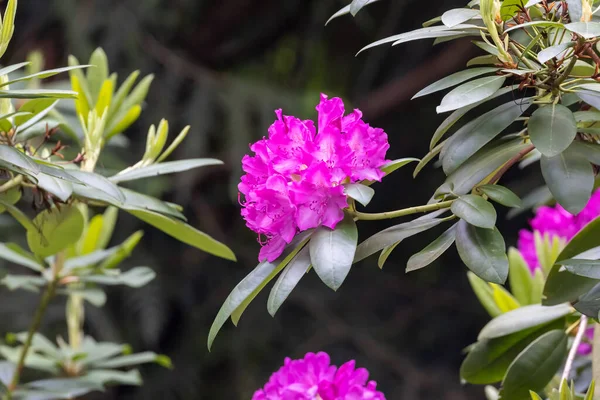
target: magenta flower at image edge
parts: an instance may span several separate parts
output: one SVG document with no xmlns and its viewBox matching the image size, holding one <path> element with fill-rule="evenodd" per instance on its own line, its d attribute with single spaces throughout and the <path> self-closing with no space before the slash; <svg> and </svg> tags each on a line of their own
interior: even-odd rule
<svg viewBox="0 0 600 400">
<path fill-rule="evenodd" d="M 534 217 L 530 222 L 532 231 L 523 229 L 519 233 L 518 248 L 528 265 L 533 274 L 536 269 L 540 268 L 537 256 L 533 231 L 537 231 L 542 235 L 548 234 L 550 238 L 559 237 L 564 240 L 567 241 L 574 237 L 583 227 L 600 215 L 600 190 L 597 190 L 591 197 L 587 204 L 579 214 L 575 215 L 571 214 L 558 204 L 554 207 L 544 206 L 540 207 L 536 212 Z M 591 345 L 588 343 L 582 343 L 579 348 L 578 352 L 585 355 L 591 353 Z M 593 328 L 586 329 L 586 335 L 590 341 L 594 332 Z"/>
<path fill-rule="evenodd" d="M 242 158 L 243 175 L 238 186 L 242 208 L 241 213 L 248 227 L 259 235 L 259 241 L 262 246 L 258 261 L 273 261 L 278 258 L 297 233 L 321 226 L 333 229 L 344 217 L 344 209 L 349 207 L 343 184 L 359 182 L 363 180 L 380 181 L 384 174 L 380 169 L 387 161 L 385 157 L 389 146 L 386 133 L 381 129 L 371 127 L 362 120 L 362 114 L 358 109 L 345 116 L 344 104 L 340 98 L 330 98 L 323 94 L 316 108 L 318 112 L 317 128 L 312 120 L 301 120 L 295 117 L 283 115 L 281 110 L 276 110 L 277 119 L 268 130 L 268 136 L 249 146 L 255 155 Z"/>
<path fill-rule="evenodd" d="M 254 393 L 252 400 L 385 400 L 384 394 L 376 390 L 376 382 L 368 381 L 369 373 L 365 368 L 355 368 L 355 361 L 349 361 L 338 368 L 330 364 L 330 356 L 326 353 L 320 352 L 316 353 L 307 353 L 303 359 L 293 360 L 286 358 L 282 367 L 272 375 L 263 388 Z"/>
</svg>

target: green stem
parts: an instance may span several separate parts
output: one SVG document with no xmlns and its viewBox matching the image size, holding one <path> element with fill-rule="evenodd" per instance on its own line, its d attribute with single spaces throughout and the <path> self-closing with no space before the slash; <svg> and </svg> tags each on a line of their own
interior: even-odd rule
<svg viewBox="0 0 600 400">
<path fill-rule="evenodd" d="M 441 209 L 450 208 L 452 204 L 455 200 L 450 200 L 442 202 L 433 204 L 413 207 L 394 211 L 379 213 L 368 213 L 354 212 L 354 216 L 359 220 L 378 220 L 391 219 L 413 214 L 422 213 L 439 210 Z"/>
<path fill-rule="evenodd" d="M 23 175 L 17 175 L 17 176 L 11 179 L 2 185 L 0 187 L 0 193 L 3 193 L 20 185 L 23 181 Z"/>
<path fill-rule="evenodd" d="M 65 258 L 64 253 L 60 253 L 56 256 L 56 260 L 52 268 L 53 272 L 53 276 L 41 299 L 40 303 L 35 313 L 20 355 L 13 377 L 9 386 L 9 390 L 5 397 L 9 400 L 12 399 L 12 393 L 16 388 L 19 382 L 21 373 L 24 367 L 26 358 L 31 347 L 34 335 L 38 331 L 45 312 L 48 306 L 55 294 L 59 281 L 58 277 L 64 263 Z"/>
<path fill-rule="evenodd" d="M 554 85 L 553 83 L 554 88 L 558 88 L 564 81 L 569 75 L 574 67 L 577 60 L 577 56 L 573 56 L 570 61 L 570 62 L 566 68 L 560 76 L 555 80 Z"/>
</svg>

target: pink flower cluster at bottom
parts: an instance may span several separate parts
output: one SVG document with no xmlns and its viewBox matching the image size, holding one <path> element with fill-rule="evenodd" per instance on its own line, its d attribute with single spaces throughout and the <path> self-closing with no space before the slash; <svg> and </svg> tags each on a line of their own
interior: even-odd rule
<svg viewBox="0 0 600 400">
<path fill-rule="evenodd" d="M 293 360 L 286 358 L 282 367 L 270 377 L 264 388 L 257 391 L 251 400 L 385 400 L 385 396 L 380 392 L 376 390 L 376 383 L 368 380 L 368 371 L 363 368 L 355 369 L 355 361 L 349 361 L 338 368 L 330 364 L 330 356 L 322 351 L 316 354 L 308 352 L 303 359 Z"/>
<path fill-rule="evenodd" d="M 584 209 L 578 215 L 572 215 L 558 204 L 553 207 L 544 206 L 539 208 L 530 223 L 532 231 L 523 229 L 519 233 L 518 248 L 528 265 L 532 273 L 540 267 L 536 250 L 534 235 L 535 230 L 543 235 L 549 235 L 551 239 L 557 237 L 566 240 L 570 240 L 585 226 L 600 215 L 600 190 L 597 190 L 591 197 Z M 584 355 L 591 352 L 591 345 L 587 343 L 582 343 L 577 352 Z M 589 327 L 586 331 L 587 339 L 593 339 L 594 329 Z"/>
</svg>

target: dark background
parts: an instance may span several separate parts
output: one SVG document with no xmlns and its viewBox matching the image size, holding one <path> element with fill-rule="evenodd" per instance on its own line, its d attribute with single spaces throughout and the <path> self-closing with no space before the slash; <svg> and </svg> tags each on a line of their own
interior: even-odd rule
<svg viewBox="0 0 600 400">
<path fill-rule="evenodd" d="M 465 66 L 467 60 L 478 53 L 467 39 L 431 47 L 431 39 L 393 47 L 385 46 L 354 56 L 359 49 L 377 39 L 420 27 L 420 23 L 455 7 L 463 7 L 467 0 L 383 0 L 364 9 L 355 20 L 348 15 L 324 26 L 325 21 L 348 1 L 327 0 L 22 0 L 19 5 L 16 34 L 4 62 L 20 62 L 33 50 L 43 51 L 49 68 L 65 65 L 68 53 L 85 62 L 96 46 L 103 46 L 120 81 L 133 69 L 157 74 L 142 117 L 127 134 L 131 147 L 117 151 L 117 159 L 105 158 L 101 166 L 114 169 L 131 164 L 142 156 L 148 126 L 166 117 L 175 132 L 191 123 L 192 132 L 173 158 L 213 157 L 225 160 L 225 167 L 201 169 L 171 178 L 143 181 L 141 190 L 183 205 L 190 223 L 230 245 L 238 257 L 238 264 L 218 259 L 181 244 L 127 216 L 120 216 L 115 243 L 142 227 L 147 233 L 128 265 L 151 265 L 159 277 L 143 289 L 111 289 L 108 304 L 102 309 L 87 307 L 86 331 L 101 340 L 129 342 L 136 351 L 151 350 L 171 356 L 175 366 L 173 372 L 154 365 L 141 368 L 146 382 L 142 388 L 115 388 L 93 399 L 248 399 L 288 357 L 298 358 L 310 351 L 328 351 L 337 365 L 351 358 L 369 370 L 388 399 L 483 399 L 483 387 L 461 387 L 458 371 L 463 348 L 474 341 L 478 331 L 488 319 L 468 285 L 466 271 L 453 248 L 427 269 L 405 275 L 405 261 L 442 232 L 437 229 L 406 241 L 396 249 L 381 272 L 375 256 L 355 266 L 337 294 L 323 285 L 313 272 L 304 279 L 273 320 L 266 311 L 267 289 L 246 311 L 237 329 L 228 323 L 218 337 L 211 354 L 205 347 L 210 324 L 231 289 L 256 265 L 259 247 L 253 233 L 243 226 L 235 189 L 240 175 L 240 162 L 250 143 L 263 136 L 274 119 L 273 109 L 282 107 L 286 114 L 315 119 L 319 91 L 344 98 L 348 108 L 360 107 L 370 125 L 385 128 L 392 146 L 388 158 L 421 157 L 427 152 L 430 137 L 444 117 L 434 113 L 440 94 L 411 101 L 412 95 L 430 83 Z M 375 212 L 424 204 L 444 178 L 442 172 L 429 167 L 413 181 L 411 167 L 406 167 L 376 186 L 377 194 L 369 210 Z M 28 293 L 4 291 L 0 314 L 5 332 L 25 330 L 38 299 Z M 64 303 L 57 302 L 49 310 L 42 330 L 64 335 Z M 509 246 L 515 244 L 517 230 L 525 224 L 527 215 L 506 222 L 502 209 L 499 225 Z M 515 185 L 515 177 L 526 172 L 512 171 L 505 178 L 519 194 L 531 188 L 537 172 Z M 393 223 L 360 223 L 359 230 L 362 239 Z M 12 234 L 4 229 L 3 240 Z"/>
</svg>

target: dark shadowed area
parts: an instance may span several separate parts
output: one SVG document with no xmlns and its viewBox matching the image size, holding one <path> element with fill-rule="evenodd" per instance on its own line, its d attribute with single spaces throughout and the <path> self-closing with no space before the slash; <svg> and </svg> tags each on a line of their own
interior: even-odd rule
<svg viewBox="0 0 600 400">
<path fill-rule="evenodd" d="M 475 341 L 478 331 L 489 318 L 470 289 L 464 267 L 453 248 L 427 269 L 405 274 L 406 260 L 444 231 L 441 227 L 406 241 L 396 248 L 382 271 L 378 268 L 376 255 L 354 266 L 343 287 L 336 294 L 321 283 L 313 272 L 307 275 L 273 319 L 266 311 L 267 290 L 252 303 L 236 329 L 228 322 L 209 353 L 205 345 L 210 324 L 231 289 L 256 265 L 259 245 L 240 217 L 236 186 L 241 174 L 241 160 L 250 143 L 265 135 L 278 107 L 291 115 L 313 119 L 320 92 L 343 97 L 348 107 L 360 107 L 368 124 L 384 128 L 392 145 L 388 158 L 421 157 L 428 152 L 429 139 L 444 117 L 435 113 L 441 94 L 410 101 L 417 91 L 436 80 L 459 69 L 478 52 L 468 39 L 432 46 L 432 40 L 376 48 L 354 57 L 360 48 L 380 38 L 420 27 L 420 23 L 454 7 L 463 7 L 467 0 L 383 0 L 364 9 L 355 19 L 348 15 L 324 25 L 328 18 L 349 1 L 333 0 L 29 0 L 20 2 L 15 36 L 5 62 L 22 62 L 33 49 L 43 51 L 47 68 L 62 66 L 70 53 L 85 61 L 96 47 L 102 46 L 121 81 L 132 69 L 157 74 L 141 119 L 127 132 L 128 146 L 118 150 L 116 158 L 104 158 L 98 166 L 112 170 L 131 164 L 141 157 L 148 127 L 166 117 L 176 132 L 190 123 L 192 131 L 173 158 L 210 157 L 223 159 L 224 166 L 201 169 L 176 176 L 139 181 L 137 189 L 182 205 L 190 223 L 229 245 L 238 256 L 238 263 L 224 261 L 184 245 L 126 215 L 120 215 L 115 241 L 121 241 L 138 228 L 147 234 L 127 265 L 148 265 L 157 271 L 158 278 L 142 289 L 110 289 L 108 305 L 100 309 L 88 305 L 85 329 L 98 339 L 129 343 L 136 351 L 152 350 L 172 357 L 174 371 L 151 365 L 141 369 L 146 384 L 140 388 L 123 387 L 88 397 L 96 399 L 176 399 L 247 400 L 289 356 L 296 359 L 311 351 L 327 351 L 338 365 L 350 359 L 367 368 L 389 400 L 482 399 L 483 387 L 461 386 L 458 371 L 465 347 Z M 413 180 L 411 164 L 375 186 L 377 194 L 370 206 L 371 213 L 425 204 L 443 179 L 443 173 L 430 166 Z M 38 300 L 34 295 L 3 290 L 0 311 L 2 333 L 25 331 Z M 510 172 L 502 181 L 520 195 L 540 182 L 537 169 Z M 64 334 L 64 303 L 55 302 L 49 310 L 42 329 L 50 337 Z M 498 219 L 508 245 L 515 245 L 517 230 L 525 225 L 526 214 L 511 220 Z M 360 223 L 360 240 L 395 222 Z M 20 232 L 3 224 L 0 235 L 3 241 Z M 513 187 L 511 177 L 524 173 L 532 175 Z"/>
</svg>

